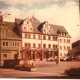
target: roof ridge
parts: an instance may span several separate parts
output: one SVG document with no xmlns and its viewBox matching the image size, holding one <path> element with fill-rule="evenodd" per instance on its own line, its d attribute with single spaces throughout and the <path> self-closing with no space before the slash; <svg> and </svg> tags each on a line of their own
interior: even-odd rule
<svg viewBox="0 0 80 80">
<path fill-rule="evenodd" d="M 59 27 L 65 27 L 60 25 L 48 24 L 51 25 Z"/>
</svg>

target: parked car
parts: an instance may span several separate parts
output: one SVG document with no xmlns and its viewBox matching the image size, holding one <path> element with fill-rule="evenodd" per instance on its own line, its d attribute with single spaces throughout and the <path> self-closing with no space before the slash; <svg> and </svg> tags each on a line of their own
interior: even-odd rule
<svg viewBox="0 0 80 80">
<path fill-rule="evenodd" d="M 78 61 L 80 61 L 80 55 L 78 55 L 76 59 Z"/>
<path fill-rule="evenodd" d="M 75 61 L 76 59 L 76 57 L 64 56 L 66 57 L 60 57 L 60 61 Z"/>
<path fill-rule="evenodd" d="M 55 60 L 51 57 L 52 58 L 48 58 L 47 61 L 53 61 Z"/>
<path fill-rule="evenodd" d="M 26 64 L 18 64 L 20 65 L 16 65 L 15 68 L 16 70 L 27 71 L 33 71 L 37 70 L 36 65 Z"/>
<path fill-rule="evenodd" d="M 57 58 L 59 57 L 55 56 L 54 59 L 54 61 L 57 61 Z"/>
<path fill-rule="evenodd" d="M 69 57 L 65 60 L 68 61 L 76 61 L 76 57 Z"/>
<path fill-rule="evenodd" d="M 64 61 L 64 58 L 66 57 L 60 57 L 60 61 Z"/>
</svg>

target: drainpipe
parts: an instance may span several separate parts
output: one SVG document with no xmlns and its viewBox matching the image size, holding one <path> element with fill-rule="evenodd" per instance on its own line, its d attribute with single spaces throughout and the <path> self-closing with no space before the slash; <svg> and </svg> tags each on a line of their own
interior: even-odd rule
<svg viewBox="0 0 80 80">
<path fill-rule="evenodd" d="M 2 59 L 1 55 L 2 57 L 2 38 L 1 34 L 2 36 L 1 31 L 1 27 L 0 30 L 0 67 L 1 65 Z"/>
</svg>

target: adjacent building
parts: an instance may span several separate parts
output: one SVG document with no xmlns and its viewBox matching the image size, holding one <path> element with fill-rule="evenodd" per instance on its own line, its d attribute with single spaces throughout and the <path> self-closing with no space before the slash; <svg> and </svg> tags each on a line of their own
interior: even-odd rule
<svg viewBox="0 0 80 80">
<path fill-rule="evenodd" d="M 3 65 L 3 61 L 5 60 L 9 60 L 16 59 L 18 58 L 19 50 L 20 50 L 22 46 L 20 45 L 22 45 L 21 40 L 21 38 L 17 35 L 13 29 L 15 27 L 14 23 L 8 22 L 4 22 L 2 21 L 4 20 L 0 21 L 0 65 Z"/>
<path fill-rule="evenodd" d="M 73 43 L 72 44 L 72 50 L 69 50 L 69 55 L 73 57 L 75 57 L 80 56 L 80 40 L 77 41 Z"/>
</svg>

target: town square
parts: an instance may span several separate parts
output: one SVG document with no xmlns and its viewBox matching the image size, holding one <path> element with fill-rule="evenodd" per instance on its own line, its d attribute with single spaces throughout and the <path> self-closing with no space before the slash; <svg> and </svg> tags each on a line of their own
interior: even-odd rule
<svg viewBox="0 0 80 80">
<path fill-rule="evenodd" d="M 80 18 L 79 14 L 80 4 L 80 0 L 42 0 L 44 1 L 36 0 L 22 0 L 24 1 L 15 0 L 9 1 L 11 0 L 0 0 L 0 78 L 42 78 L 47 79 L 45 78 L 56 79 L 80 79 L 80 35 L 80 25 L 79 18 Z"/>
</svg>

